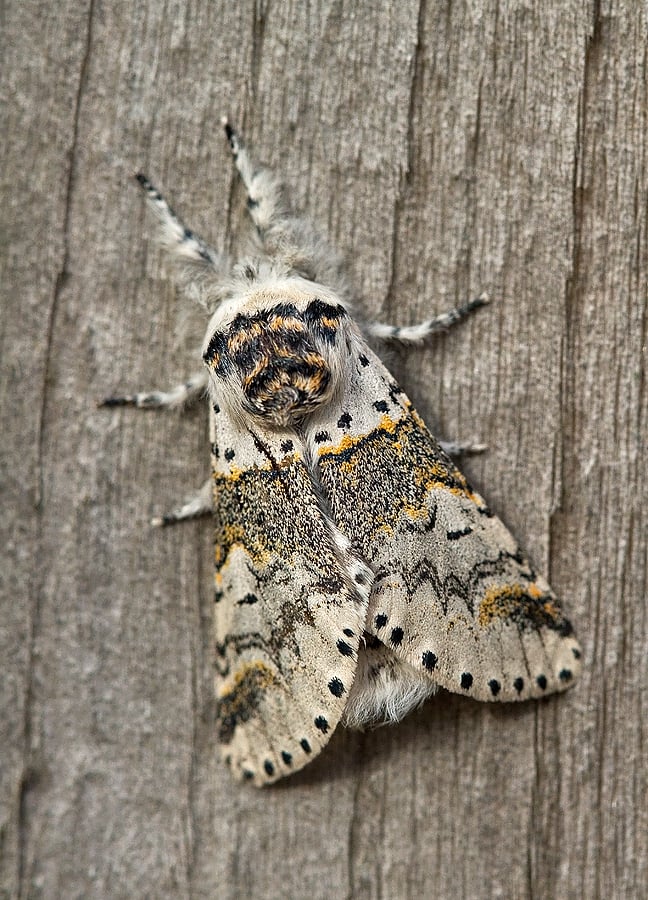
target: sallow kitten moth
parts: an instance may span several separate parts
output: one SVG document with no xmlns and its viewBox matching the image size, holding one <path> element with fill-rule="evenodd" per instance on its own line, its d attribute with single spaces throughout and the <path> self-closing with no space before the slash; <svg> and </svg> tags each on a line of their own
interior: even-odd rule
<svg viewBox="0 0 648 900">
<path fill-rule="evenodd" d="M 292 212 L 280 183 L 270 170 L 254 165 L 237 131 L 222 121 L 245 190 L 256 241 L 254 252 L 235 266 L 184 225 L 145 176 L 136 176 L 160 222 L 159 237 L 171 257 L 179 286 L 203 304 L 211 315 L 203 346 L 203 369 L 174 389 L 107 398 L 102 404 L 157 408 L 181 405 L 207 394 L 211 413 L 212 476 L 191 500 L 153 523 L 166 525 L 207 514 L 213 515 L 216 535 L 215 611 L 217 740 L 234 775 L 262 786 L 300 769 L 320 752 L 340 722 L 355 726 L 398 720 L 440 687 L 481 701 L 511 701 L 542 697 L 570 686 L 579 673 L 581 653 L 571 626 L 552 590 L 526 559 L 514 538 L 467 482 L 440 443 L 430 433 L 395 380 L 366 342 L 368 338 L 414 344 L 460 320 L 487 302 L 485 296 L 415 326 L 359 325 L 353 320 L 351 296 L 338 255 L 307 221 Z"/>
</svg>

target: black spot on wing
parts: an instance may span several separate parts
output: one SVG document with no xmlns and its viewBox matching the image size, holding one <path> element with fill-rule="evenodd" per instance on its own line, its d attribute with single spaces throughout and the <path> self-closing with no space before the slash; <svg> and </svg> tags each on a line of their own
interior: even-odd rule
<svg viewBox="0 0 648 900">
<path fill-rule="evenodd" d="M 465 672 L 461 675 L 460 683 L 463 690 L 468 690 L 472 687 L 473 681 L 473 677 L 471 673 Z"/>
<path fill-rule="evenodd" d="M 340 639 L 338 640 L 336 645 L 339 652 L 344 656 L 353 656 L 353 649 L 347 642 Z"/>
<path fill-rule="evenodd" d="M 343 682 L 339 678 L 335 677 L 328 683 L 329 690 L 334 696 L 339 697 L 344 694 L 345 690 Z"/>
<path fill-rule="evenodd" d="M 425 669 L 429 671 L 433 671 L 437 665 L 438 659 L 434 653 L 430 651 L 425 651 L 422 655 L 422 663 Z"/>
<path fill-rule="evenodd" d="M 494 697 L 499 694 L 501 689 L 501 685 L 499 681 L 495 679 L 491 679 L 488 683 L 489 689 L 490 687 L 491 692 Z"/>
<path fill-rule="evenodd" d="M 383 613 L 376 615 L 374 622 L 376 629 L 380 629 L 384 627 L 387 623 L 388 619 L 387 615 Z"/>
<path fill-rule="evenodd" d="M 446 536 L 449 541 L 456 540 L 460 539 L 461 537 L 470 535 L 473 530 L 469 525 L 464 528 L 459 530 L 451 531 L 447 531 Z"/>
<path fill-rule="evenodd" d="M 330 726 L 327 719 L 322 715 L 318 715 L 314 720 L 315 727 L 325 735 L 328 731 Z"/>
<path fill-rule="evenodd" d="M 561 637 L 570 637 L 573 633 L 573 627 L 567 619 L 563 619 L 560 626 L 557 630 Z"/>
<path fill-rule="evenodd" d="M 390 636 L 390 642 L 395 646 L 399 646 L 402 642 L 404 635 L 403 629 L 399 627 L 396 627 L 392 629 Z"/>
</svg>

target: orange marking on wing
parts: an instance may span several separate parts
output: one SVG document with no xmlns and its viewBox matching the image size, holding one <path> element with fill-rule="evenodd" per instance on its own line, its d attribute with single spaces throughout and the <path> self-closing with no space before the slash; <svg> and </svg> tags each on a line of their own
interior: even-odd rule
<svg viewBox="0 0 648 900">
<path fill-rule="evenodd" d="M 221 700 L 241 690 L 239 702 L 242 707 L 246 704 L 248 689 L 252 688 L 256 690 L 270 687 L 277 681 L 276 676 L 270 667 L 260 660 L 245 663 L 240 667 L 236 671 L 219 689 L 219 696 Z"/>
<path fill-rule="evenodd" d="M 411 436 L 417 432 L 429 434 L 422 420 L 414 410 L 410 409 L 409 414 L 396 420 L 385 413 L 374 430 L 358 436 L 345 435 L 337 445 L 325 444 L 319 447 L 318 456 L 328 455 L 337 456 L 355 448 L 374 435 L 378 442 L 381 436 L 392 435 L 389 451 L 402 458 L 413 452 L 409 442 Z M 461 472 L 454 467 L 449 468 L 442 457 L 430 460 L 430 456 L 426 454 L 422 460 L 414 459 L 410 465 L 415 484 L 426 493 L 435 490 L 443 490 L 468 499 L 481 508 L 486 504 L 479 494 L 471 490 Z M 353 455 L 339 463 L 341 470 L 349 476 L 353 476 L 358 461 Z M 428 515 L 424 506 L 419 510 L 411 506 L 409 513 L 412 517 Z"/>
<path fill-rule="evenodd" d="M 388 416 L 384 414 L 377 428 L 364 434 L 355 436 L 345 434 L 337 445 L 328 444 L 324 444 L 319 448 L 318 455 L 337 455 L 351 449 L 365 441 L 371 435 L 381 431 L 393 434 L 399 423 Z"/>
<path fill-rule="evenodd" d="M 523 606 L 525 599 L 530 596 L 537 600 L 547 593 L 533 583 L 526 586 L 515 584 L 495 585 L 487 590 L 480 604 L 478 621 L 480 626 L 485 627 L 496 620 L 508 618 Z M 556 621 L 560 620 L 560 613 L 553 600 L 550 596 L 541 607 L 548 617 Z"/>
<path fill-rule="evenodd" d="M 219 536 L 221 547 L 219 555 L 221 561 L 219 565 L 219 575 L 225 572 L 231 563 L 233 554 L 238 550 L 244 553 L 253 562 L 255 567 L 260 568 L 268 565 L 272 555 L 262 541 L 257 539 L 251 539 L 242 526 L 238 524 L 229 524 L 222 527 Z"/>
<path fill-rule="evenodd" d="M 212 475 L 212 479 L 215 483 L 215 490 L 218 490 L 218 482 L 234 483 L 243 478 L 246 474 L 251 472 L 255 473 L 268 472 L 272 471 L 278 468 L 286 468 L 301 460 L 302 456 L 299 450 L 281 457 L 275 463 L 265 462 L 261 465 L 255 465 L 244 469 L 234 466 L 225 472 L 217 470 L 213 470 Z"/>
</svg>

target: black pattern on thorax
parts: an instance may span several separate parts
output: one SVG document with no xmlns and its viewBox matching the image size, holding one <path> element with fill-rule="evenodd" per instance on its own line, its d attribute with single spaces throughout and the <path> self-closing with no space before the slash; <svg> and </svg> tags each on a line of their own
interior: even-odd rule
<svg viewBox="0 0 648 900">
<path fill-rule="evenodd" d="M 235 317 L 226 330 L 214 333 L 204 356 L 205 362 L 216 375 L 222 378 L 235 377 L 242 386 L 244 408 L 253 414 L 285 424 L 310 412 L 326 398 L 331 382 L 331 370 L 325 355 L 325 348 L 334 346 L 341 320 L 347 315 L 344 309 L 315 299 L 303 311 L 291 303 L 282 303 L 252 314 L 241 313 Z"/>
</svg>

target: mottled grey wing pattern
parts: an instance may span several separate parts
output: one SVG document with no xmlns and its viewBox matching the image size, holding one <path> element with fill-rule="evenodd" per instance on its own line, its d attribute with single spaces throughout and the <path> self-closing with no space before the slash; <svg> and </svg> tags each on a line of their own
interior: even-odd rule
<svg viewBox="0 0 648 900">
<path fill-rule="evenodd" d="M 333 520 L 371 567 L 375 575 L 365 629 L 400 658 L 444 688 L 482 700 L 516 700 L 542 696 L 569 687 L 580 669 L 580 649 L 556 596 L 524 557 L 513 537 L 446 456 L 383 364 L 357 336 L 350 341 L 351 357 L 348 389 L 335 413 L 322 413 L 309 426 L 308 438 L 323 493 L 331 509 Z"/>
<path fill-rule="evenodd" d="M 202 350 L 208 374 L 194 376 L 172 389 L 107 398 L 103 405 L 162 409 L 190 401 L 208 384 L 210 398 L 215 543 L 215 609 L 217 732 L 222 751 L 235 776 L 263 785 L 298 770 L 322 749 L 340 721 L 361 726 L 371 722 L 397 720 L 441 686 L 483 700 L 512 700 L 541 696 L 567 687 L 579 671 L 580 650 L 555 595 L 522 554 L 513 538 L 442 451 L 387 370 L 368 347 L 349 314 L 349 297 L 336 255 L 306 222 L 290 213 L 276 178 L 252 162 L 236 130 L 224 122 L 235 163 L 245 185 L 261 253 L 227 271 L 226 261 L 182 223 L 144 175 L 137 176 L 161 222 L 161 240 L 179 267 L 180 282 L 212 311 Z M 401 328 L 374 324 L 367 333 L 412 342 L 459 320 L 486 301 L 484 296 L 417 326 Z M 213 511 L 207 484 L 190 501 L 153 522 L 167 525 Z"/>
<path fill-rule="evenodd" d="M 235 776 L 263 785 L 303 767 L 328 741 L 343 712 L 356 670 L 358 647 L 366 616 L 370 572 L 363 587 L 354 584 L 349 567 L 341 563 L 347 549 L 323 514 L 296 435 L 249 430 L 216 403 L 212 417 L 212 451 L 215 510 L 216 584 L 215 607 L 217 710 L 217 731 L 222 751 Z"/>
</svg>

